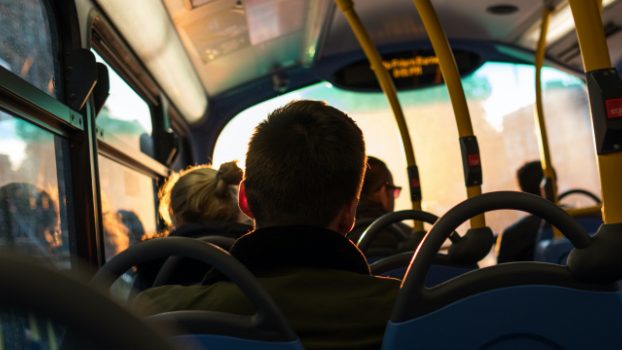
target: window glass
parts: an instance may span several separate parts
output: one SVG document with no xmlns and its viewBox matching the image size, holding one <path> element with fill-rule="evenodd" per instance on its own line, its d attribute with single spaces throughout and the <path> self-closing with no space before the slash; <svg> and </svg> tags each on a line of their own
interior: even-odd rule
<svg viewBox="0 0 622 350">
<path fill-rule="evenodd" d="M 473 124 L 480 146 L 484 178 L 483 191 L 519 190 L 514 173 L 525 162 L 539 158 L 533 111 L 535 98 L 533 66 L 488 62 L 463 80 Z M 276 108 L 296 99 L 323 100 L 349 114 L 364 132 L 368 154 L 385 160 L 392 172 L 397 185 L 407 186 L 406 161 L 398 129 L 385 97 L 379 93 L 363 93 L 340 90 L 327 83 L 320 83 L 283 95 L 252 107 L 239 114 L 225 127 L 216 143 L 213 160 L 216 167 L 223 162 L 236 159 L 243 164 L 247 145 L 255 126 Z M 456 124 L 452 108 L 445 85 L 418 90 L 399 92 L 399 98 L 405 113 L 420 170 L 425 210 L 440 215 L 466 198 Z M 579 187 L 600 194 L 586 91 L 581 79 L 552 68 L 545 68 L 543 73 L 545 110 L 554 165 L 558 174 L 560 191 Z M 486 214 L 489 225 L 498 232 L 524 214 L 503 211 Z M 410 208 L 407 191 L 397 199 L 396 210 Z"/>
<path fill-rule="evenodd" d="M 148 176 L 124 166 L 103 156 L 99 156 L 100 185 L 101 187 L 105 250 L 106 260 L 126 249 L 131 245 L 149 237 L 153 237 L 156 232 L 156 213 L 154 180 Z"/>
<path fill-rule="evenodd" d="M 121 147 L 128 146 L 141 151 L 151 156 L 155 155 L 153 151 L 152 126 L 151 114 L 149 106 L 119 75 L 106 61 L 93 50 L 91 51 L 96 55 L 96 60 L 106 65 L 108 69 L 110 84 L 109 96 L 105 104 L 100 111 L 96 119 L 97 127 L 102 129 L 106 136 L 106 140 L 111 142 Z"/>
<path fill-rule="evenodd" d="M 66 186 L 69 182 L 65 175 L 66 166 L 62 154 L 67 151 L 67 141 L 61 138 L 0 110 L 0 247 L 7 248 L 22 253 L 51 260 L 56 265 L 63 268 L 68 268 L 70 263 L 68 231 Z"/>
<path fill-rule="evenodd" d="M 51 28 L 44 4 L 39 0 L 0 0 L 0 51 L 0 66 L 18 75 L 38 88 L 53 96 L 56 94 L 55 73 L 56 61 L 53 48 L 55 42 L 52 38 Z"/>
</svg>

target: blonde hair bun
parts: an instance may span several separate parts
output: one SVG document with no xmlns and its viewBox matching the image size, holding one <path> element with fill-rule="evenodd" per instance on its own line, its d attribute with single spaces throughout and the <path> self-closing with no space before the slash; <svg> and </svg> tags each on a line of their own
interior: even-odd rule
<svg viewBox="0 0 622 350">
<path fill-rule="evenodd" d="M 226 162 L 221 165 L 218 171 L 218 176 L 228 185 L 237 185 L 241 182 L 243 175 L 243 171 L 238 167 L 236 161 Z"/>
<path fill-rule="evenodd" d="M 237 222 L 241 214 L 237 204 L 237 186 L 242 179 L 243 172 L 233 161 L 221 165 L 218 171 L 207 165 L 192 166 L 178 173 L 172 173 L 159 192 L 160 201 L 159 210 L 161 216 L 169 227 L 214 220 L 229 222 Z"/>
</svg>

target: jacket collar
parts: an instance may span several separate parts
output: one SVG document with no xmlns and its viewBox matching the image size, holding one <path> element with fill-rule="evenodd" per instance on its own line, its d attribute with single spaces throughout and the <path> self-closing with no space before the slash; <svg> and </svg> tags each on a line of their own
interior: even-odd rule
<svg viewBox="0 0 622 350">
<path fill-rule="evenodd" d="M 170 233 L 170 236 L 177 236 L 194 238 L 198 238 L 209 235 L 219 235 L 237 238 L 244 234 L 249 232 L 253 227 L 244 224 L 227 222 L 217 221 L 205 221 L 200 223 L 185 224 L 174 230 Z"/>
<path fill-rule="evenodd" d="M 345 270 L 363 274 L 370 274 L 366 258 L 351 241 L 335 231 L 313 226 L 277 226 L 258 229 L 239 238 L 229 252 L 255 274 L 259 274 L 281 268 L 294 267 L 308 267 L 315 268 Z"/>
</svg>

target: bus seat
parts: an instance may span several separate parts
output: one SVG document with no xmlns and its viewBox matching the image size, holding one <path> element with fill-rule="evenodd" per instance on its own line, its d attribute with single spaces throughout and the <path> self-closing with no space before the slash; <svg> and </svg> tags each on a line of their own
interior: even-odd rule
<svg viewBox="0 0 622 350">
<path fill-rule="evenodd" d="M 622 335 L 614 330 L 622 328 L 622 296 L 617 292 L 587 291 L 548 285 L 531 285 L 497 289 L 478 294 L 455 302 L 439 310 L 415 319 L 397 323 L 389 322 L 382 350 L 426 348 L 513 349 L 583 349 L 599 347 L 595 340 L 600 344 L 613 348 L 622 348 Z M 474 322 L 473 314 L 477 312 L 477 319 L 490 321 L 484 323 Z M 439 329 L 451 329 L 445 336 L 439 336 Z"/>
<path fill-rule="evenodd" d="M 153 282 L 153 287 L 169 284 L 183 284 L 179 277 L 183 273 L 182 268 L 196 268 L 199 264 L 194 263 L 177 256 L 172 256 L 167 258 L 157 274 Z M 193 238 L 205 242 L 213 244 L 229 252 L 235 241 L 234 238 L 226 236 L 211 235 L 198 238 Z M 209 266 L 205 266 L 205 271 L 209 271 L 212 268 Z"/>
<path fill-rule="evenodd" d="M 33 335 L 8 334 L 7 330 L 20 331 L 27 327 L 18 319 L 9 320 L 4 313 L 0 319 L 0 348 L 13 349 L 51 349 L 60 347 L 64 349 L 86 348 L 95 349 L 118 349 L 122 350 L 139 349 L 172 350 L 172 346 L 162 333 L 167 330 L 152 328 L 132 313 L 96 289 L 88 285 L 82 280 L 79 272 L 71 275 L 64 271 L 57 270 L 30 256 L 22 256 L 6 250 L 0 250 L 0 279 L 2 283 L 0 290 L 0 310 L 28 314 L 28 318 L 49 319 L 59 328 L 65 330 L 61 345 L 52 340 L 45 342 L 32 342 L 27 339 Z M 16 326 L 16 320 L 18 328 L 8 329 L 3 326 Z"/>
<path fill-rule="evenodd" d="M 564 237 L 553 239 L 552 226 L 547 224 L 539 232 L 536 239 L 536 244 L 534 248 L 534 260 L 559 264 L 565 264 L 568 255 L 574 246 Z M 583 216 L 573 217 L 586 231 L 589 235 L 594 235 L 602 224 L 602 218 L 597 215 L 587 215 Z"/>
<path fill-rule="evenodd" d="M 478 268 L 477 264 L 469 265 L 457 265 L 451 262 L 450 258 L 444 254 L 437 254 L 434 262 L 427 274 L 425 282 L 426 287 L 431 287 L 463 274 L 470 271 Z M 401 279 L 404 277 L 408 265 L 412 257 L 413 251 L 403 253 L 377 260 L 370 264 L 370 269 L 374 275 L 393 277 Z"/>
<path fill-rule="evenodd" d="M 190 310 L 188 311 L 176 311 L 153 315 L 147 319 L 151 322 L 164 325 L 176 324 L 178 331 L 172 338 L 175 345 L 182 349 L 239 349 L 262 350 L 266 349 L 283 350 L 303 350 L 301 342 L 297 339 L 287 340 L 277 334 L 269 332 L 261 326 L 256 329 L 247 328 L 248 317 L 216 312 Z M 217 334 L 214 330 L 218 330 L 222 334 Z"/>
<path fill-rule="evenodd" d="M 598 229 L 603 222 L 601 217 L 597 215 L 587 215 L 583 216 L 578 216 L 573 218 L 589 233 L 587 234 L 593 235 Z M 553 237 L 551 225 L 545 224 L 542 228 L 538 233 L 537 237 L 537 241 L 549 240 Z"/>
<path fill-rule="evenodd" d="M 263 289 L 252 274 L 239 262 L 224 250 L 213 244 L 200 240 L 183 237 L 167 237 L 148 241 L 132 246 L 103 265 L 94 277 L 92 283 L 109 289 L 113 282 L 131 267 L 170 256 L 176 256 L 193 259 L 209 265 L 236 283 L 256 309 L 256 314 L 248 316 L 237 315 L 213 311 L 193 310 L 174 311 L 150 316 L 148 320 L 153 323 L 170 328 L 173 333 L 173 341 L 182 348 L 203 349 L 242 349 L 260 350 L 267 349 L 302 350 L 302 343 L 272 299 Z"/>
<path fill-rule="evenodd" d="M 212 335 L 202 335 L 198 336 L 178 336 L 173 338 L 176 344 L 182 349 L 195 349 L 197 346 L 206 349 L 239 349 L 262 350 L 303 350 L 301 343 L 295 341 L 283 343 L 243 339 L 234 339 L 229 337 Z M 231 348 L 231 344 L 235 344 L 235 346 Z"/>
<path fill-rule="evenodd" d="M 534 261 L 538 261 L 559 264 L 565 264 L 568 255 L 573 248 L 572 244 L 566 239 L 562 238 L 560 239 L 551 239 L 539 241 L 536 244 L 534 251 Z"/>
<path fill-rule="evenodd" d="M 618 332 L 622 325 L 622 293 L 615 281 L 622 277 L 622 267 L 617 262 L 617 250 L 608 248 L 618 243 L 610 237 L 617 237 L 615 229 L 600 230 L 596 239 L 592 239 L 581 225 L 555 204 L 538 196 L 517 192 L 502 191 L 483 194 L 467 199 L 450 210 L 434 225 L 418 249 L 409 266 L 384 336 L 382 350 L 425 348 L 513 349 L 521 348 L 548 349 L 622 348 L 622 333 Z M 521 210 L 542 218 L 556 227 L 572 242 L 575 249 L 571 252 L 566 266 L 540 262 L 514 262 L 497 265 L 471 271 L 432 288 L 425 287 L 424 277 L 433 264 L 435 255 L 445 240 L 459 225 L 472 217 L 490 211 L 503 209 Z M 598 254 L 597 264 L 590 257 Z"/>
</svg>

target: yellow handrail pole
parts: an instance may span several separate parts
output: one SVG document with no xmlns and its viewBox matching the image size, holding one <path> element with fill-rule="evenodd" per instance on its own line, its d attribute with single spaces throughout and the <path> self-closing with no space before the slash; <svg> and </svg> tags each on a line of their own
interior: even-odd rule
<svg viewBox="0 0 622 350">
<path fill-rule="evenodd" d="M 382 62 L 381 56 L 373 44 L 371 39 L 354 9 L 353 0 L 335 0 L 337 5 L 345 17 L 370 63 L 372 69 L 377 79 L 380 86 L 388 100 L 391 107 L 397 123 L 403 144 L 409 170 L 417 167 L 414 151 L 404 114 L 398 99 L 395 86 L 388 72 Z M 415 210 L 421 210 L 421 200 L 419 194 L 419 199 L 412 200 L 412 208 Z M 419 221 L 415 221 L 415 230 L 419 231 L 423 231 L 423 223 Z M 413 181 L 409 172 L 409 182 Z"/>
<path fill-rule="evenodd" d="M 535 62 L 535 95 L 536 101 L 534 109 L 534 117 L 536 126 L 540 157 L 544 180 L 541 186 L 544 197 L 557 204 L 557 182 L 556 175 L 553 169 L 547 130 L 544 114 L 543 98 L 542 93 L 542 69 L 545 57 L 546 49 L 546 39 L 552 8 L 545 4 L 542 14 L 540 35 L 536 49 Z M 554 227 L 553 230 L 553 238 L 558 239 L 563 237 L 560 231 Z"/>
<path fill-rule="evenodd" d="M 545 6 L 542 13 L 540 36 L 537 46 L 535 60 L 535 95 L 536 101 L 534 111 L 534 115 L 537 131 L 541 164 L 545 181 L 544 194 L 546 198 L 553 202 L 557 202 L 556 174 L 553 169 L 546 124 L 544 116 L 542 89 L 542 69 L 545 57 L 546 47 L 546 38 L 552 10 L 549 6 Z"/>
<path fill-rule="evenodd" d="M 612 68 L 598 4 L 594 1 L 578 0 L 569 0 L 574 19 L 585 72 L 587 73 Z M 622 152 L 598 154 L 598 162 L 603 200 L 603 221 L 607 224 L 622 223 L 622 181 Z"/>
<path fill-rule="evenodd" d="M 441 72 L 447 86 L 454 111 L 459 134 L 460 138 L 472 138 L 474 136 L 469 112 L 459 73 L 457 67 L 453 53 L 450 48 L 448 41 L 439 21 L 435 11 L 429 0 L 413 0 L 415 6 L 422 20 L 427 33 L 430 39 L 434 50 L 439 60 Z M 475 217 L 470 220 L 471 228 L 478 228 L 486 226 L 484 214 Z M 475 185 L 467 185 L 467 196 L 470 198 L 482 193 L 481 184 Z M 467 180 L 465 171 L 465 182 Z M 479 158 L 477 162 L 479 167 Z"/>
<path fill-rule="evenodd" d="M 602 209 L 602 205 L 597 205 L 593 206 L 578 208 L 570 208 L 564 209 L 569 215 L 574 217 L 581 216 L 592 215 L 601 214 Z"/>
</svg>

